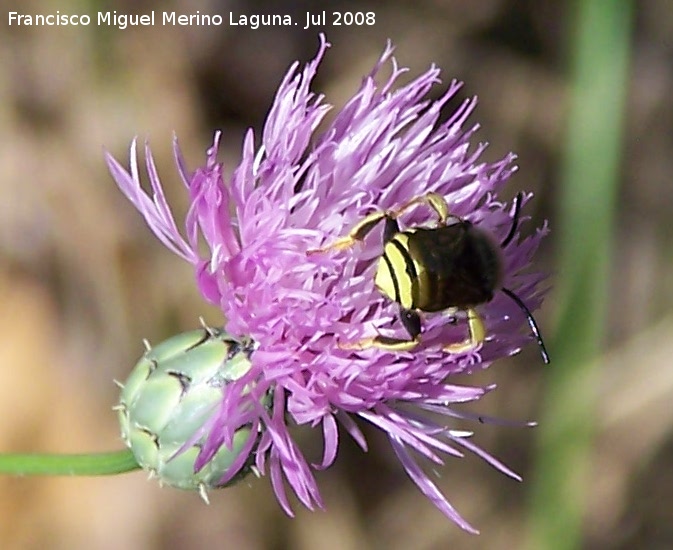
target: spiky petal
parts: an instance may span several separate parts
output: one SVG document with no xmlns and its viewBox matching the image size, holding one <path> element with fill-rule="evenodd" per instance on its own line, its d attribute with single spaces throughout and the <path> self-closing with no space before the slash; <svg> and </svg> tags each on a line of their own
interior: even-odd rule
<svg viewBox="0 0 673 550">
<path fill-rule="evenodd" d="M 479 162 L 485 145 L 469 146 L 477 126 L 465 126 L 477 99 L 465 99 L 445 122 L 439 122 L 441 110 L 462 86 L 454 80 L 438 100 L 427 99 L 431 89 L 439 83 L 439 69 L 433 67 L 406 85 L 394 88 L 404 70 L 398 67 L 389 44 L 358 90 L 319 137 L 314 132 L 332 107 L 309 88 L 329 45 L 322 36 L 318 55 L 301 70 L 296 62 L 282 80 L 257 145 L 252 129 L 245 135 L 240 162 L 227 182 L 217 156 L 221 135 L 217 131 L 204 166 L 190 173 L 175 142 L 176 163 L 191 200 L 182 237 L 168 208 L 149 148 L 144 151 L 153 197 L 142 191 L 133 141 L 130 172 L 108 154 L 107 161 L 115 181 L 166 246 L 194 266 L 199 289 L 207 301 L 220 307 L 229 333 L 256 341 L 250 371 L 224 389 L 221 404 L 202 429 L 209 436 L 195 465 L 202 468 L 236 432 L 235 412 L 244 402 L 265 427 L 255 454 L 258 467 L 263 473 L 268 465 L 272 483 L 281 506 L 291 515 L 285 480 L 305 507 L 323 506 L 311 468 L 328 468 L 338 453 L 338 424 L 366 450 L 366 441 L 354 419 L 365 420 L 386 432 L 406 472 L 438 508 L 465 529 L 474 532 L 416 463 L 414 453 L 442 465 L 444 455 L 462 456 L 461 449 L 471 450 L 511 477 L 516 475 L 468 441 L 469 433 L 447 428 L 452 418 L 463 416 L 454 405 L 478 399 L 491 389 L 450 384 L 451 375 L 487 367 L 494 359 L 516 353 L 529 338 L 519 331 L 525 319 L 515 304 L 500 295 L 480 309 L 490 336 L 482 348 L 460 356 L 442 351 L 441 342 L 463 339 L 465 327 L 459 323 L 448 326 L 441 314 L 428 316 L 422 344 L 412 354 L 370 350 L 354 353 L 338 345 L 380 333 L 398 335 L 394 320 L 398 309 L 373 286 L 373 259 L 381 253 L 381 240 L 373 236 L 357 249 L 338 254 L 306 254 L 342 236 L 364 216 L 377 209 L 390 209 L 428 191 L 444 196 L 453 214 L 470 220 L 502 241 L 511 225 L 511 207 L 496 198 L 516 169 L 512 153 L 493 163 Z M 546 228 L 525 239 L 516 238 L 504 249 L 504 281 L 532 310 L 540 304 L 540 274 L 524 273 Z M 288 430 L 291 424 L 308 425 L 322 430 L 325 451 L 321 464 L 309 465 Z M 419 207 L 401 221 L 407 224 L 428 223 L 430 215 Z M 375 83 L 380 71 L 389 63 L 393 73 L 382 85 Z M 273 388 L 273 407 L 260 406 L 260 398 Z M 208 254 L 199 253 L 199 237 L 206 242 Z"/>
</svg>

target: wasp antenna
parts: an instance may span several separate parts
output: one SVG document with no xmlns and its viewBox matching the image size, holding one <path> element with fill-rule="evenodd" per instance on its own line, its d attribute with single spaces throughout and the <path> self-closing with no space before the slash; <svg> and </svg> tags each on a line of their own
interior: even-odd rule
<svg viewBox="0 0 673 550">
<path fill-rule="evenodd" d="M 514 301 L 525 314 L 529 325 L 533 334 L 535 337 L 545 364 L 549 364 L 550 361 L 548 353 L 545 346 L 537 324 L 532 314 L 523 302 L 515 293 L 508 289 L 503 287 L 501 290 Z M 511 235 L 514 232 L 510 232 Z"/>
<path fill-rule="evenodd" d="M 512 225 L 508 234 L 505 238 L 501 243 L 501 248 L 506 247 L 512 240 L 518 227 L 521 203 L 523 198 L 523 192 L 519 192 L 515 198 L 514 203 L 514 213 L 512 221 Z"/>
</svg>

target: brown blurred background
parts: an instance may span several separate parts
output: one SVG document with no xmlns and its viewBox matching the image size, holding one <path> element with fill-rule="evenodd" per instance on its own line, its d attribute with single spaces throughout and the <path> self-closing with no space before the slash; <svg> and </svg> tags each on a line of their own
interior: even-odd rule
<svg viewBox="0 0 673 550">
<path fill-rule="evenodd" d="M 310 2 L 175 1 L 158 7 L 149 2 L 0 2 L 0 372 L 0 449 L 5 452 L 78 452 L 111 450 L 122 446 L 112 406 L 118 397 L 113 379 L 123 380 L 142 351 L 142 337 L 154 342 L 198 325 L 199 315 L 214 325 L 221 322 L 218 311 L 204 305 L 197 292 L 189 266 L 164 249 L 108 176 L 102 157 L 103 146 L 125 161 L 131 137 L 150 138 L 159 170 L 179 217 L 187 206 L 171 158 L 171 135 L 177 133 L 191 168 L 201 164 L 215 129 L 224 129 L 224 159 L 229 171 L 236 164 L 245 128 L 260 129 L 278 83 L 292 61 L 312 59 L 318 44 L 317 31 L 293 27 L 139 27 L 123 30 L 95 25 L 95 12 L 145 13 L 152 9 L 193 13 L 282 13 L 304 20 L 306 10 L 320 11 Z M 529 484 L 534 464 L 535 430 L 479 426 L 476 441 L 525 476 L 524 485 L 506 479 L 475 457 L 449 461 L 438 481 L 450 500 L 483 534 L 469 537 L 440 514 L 405 475 L 383 436 L 369 429 L 371 451 L 364 456 L 345 438 L 336 467 L 317 475 L 328 511 L 311 513 L 296 505 L 297 518 L 287 518 L 276 503 L 267 478 L 211 494 L 211 506 L 204 505 L 196 495 L 159 487 L 139 472 L 111 478 L 51 479 L 0 479 L 0 549 L 103 549 L 216 548 L 265 549 L 362 549 L 519 548 L 523 540 Z M 673 233 L 669 219 L 673 201 L 671 140 L 673 135 L 673 11 L 668 0 L 638 1 L 613 278 L 607 282 L 614 295 L 598 414 L 594 484 L 589 489 L 585 548 L 673 548 L 672 351 Z M 332 44 L 314 87 L 339 107 L 349 98 L 391 37 L 399 62 L 416 76 L 434 62 L 443 68 L 444 79 L 465 80 L 465 95 L 479 94 L 480 104 L 472 120 L 483 125 L 478 137 L 491 143 L 485 157 L 492 161 L 513 150 L 519 154 L 520 172 L 513 178 L 511 194 L 520 188 L 536 191 L 535 220 L 549 219 L 553 230 L 536 259 L 541 270 L 554 271 L 554 223 L 559 161 L 565 131 L 570 2 L 500 0 L 418 0 L 414 2 L 329 2 L 329 11 L 375 11 L 374 27 L 324 27 Z M 478 405 L 482 412 L 520 419 L 535 419 L 544 393 L 539 356 L 533 346 L 514 360 L 500 362 L 474 382 L 497 382 L 500 389 Z M 7 12 L 44 13 L 88 13 L 94 22 L 88 27 L 7 27 Z M 547 334 L 553 335 L 555 304 L 553 291 L 536 318 Z M 310 453 L 315 439 L 303 442 Z"/>
</svg>

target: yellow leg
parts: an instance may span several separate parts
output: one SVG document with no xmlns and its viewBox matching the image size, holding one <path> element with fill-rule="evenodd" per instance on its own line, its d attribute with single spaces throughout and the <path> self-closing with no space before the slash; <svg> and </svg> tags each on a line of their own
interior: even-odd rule
<svg viewBox="0 0 673 550">
<path fill-rule="evenodd" d="M 384 211 L 379 211 L 371 214 L 362 219 L 359 223 L 355 225 L 348 235 L 337 240 L 330 245 L 316 249 L 308 250 L 307 255 L 322 253 L 334 250 L 344 250 L 354 246 L 357 242 L 361 242 L 370 231 L 382 220 L 390 217 L 388 213 Z"/>
<path fill-rule="evenodd" d="M 417 204 L 426 204 L 436 212 L 439 224 L 444 226 L 449 216 L 449 211 L 447 203 L 443 197 L 433 192 L 424 195 L 415 197 L 395 210 L 374 212 L 364 218 L 354 226 L 347 236 L 338 239 L 330 245 L 315 249 L 308 250 L 307 254 L 312 254 L 323 253 L 331 251 L 339 251 L 347 249 L 362 241 L 373 228 L 384 219 L 393 220 L 412 207 Z"/>
<path fill-rule="evenodd" d="M 486 339 L 486 329 L 482 319 L 478 312 L 473 308 L 469 308 L 466 310 L 468 321 L 469 338 L 461 342 L 448 345 L 443 348 L 446 351 L 453 353 L 463 353 L 474 349 Z"/>
<path fill-rule="evenodd" d="M 339 343 L 338 348 L 346 350 L 363 350 L 371 348 L 383 349 L 393 351 L 410 351 L 417 347 L 420 343 L 420 332 L 417 336 L 410 339 L 402 339 L 380 336 L 373 337 L 354 342 Z M 444 351 L 457 354 L 467 352 L 472 350 L 485 341 L 486 337 L 486 329 L 483 320 L 477 311 L 472 308 L 466 309 L 469 335 L 464 341 L 447 345 L 443 347 Z"/>
<path fill-rule="evenodd" d="M 424 195 L 415 197 L 391 213 L 391 217 L 396 218 L 414 205 L 425 203 L 435 211 L 438 217 L 439 224 L 444 226 L 449 216 L 449 209 L 445 200 L 441 195 L 431 192 Z"/>
<path fill-rule="evenodd" d="M 371 348 L 383 349 L 393 351 L 409 351 L 417 347 L 420 342 L 420 338 L 409 340 L 391 338 L 383 336 L 378 336 L 354 342 L 339 343 L 338 348 L 346 350 L 357 350 L 359 351 Z"/>
</svg>

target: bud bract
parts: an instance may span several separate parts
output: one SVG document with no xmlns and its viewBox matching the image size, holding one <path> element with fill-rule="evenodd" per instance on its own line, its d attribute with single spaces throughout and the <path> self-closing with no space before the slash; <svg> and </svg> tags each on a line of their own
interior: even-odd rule
<svg viewBox="0 0 673 550">
<path fill-rule="evenodd" d="M 250 448 L 250 438 L 259 438 L 260 434 L 249 426 L 240 427 L 234 435 L 232 448 L 223 445 L 199 471 L 195 472 L 195 461 L 207 434 L 201 436 L 188 447 L 184 448 L 222 401 L 223 387 L 244 375 L 250 368 L 249 357 L 254 348 L 251 342 L 237 339 L 220 329 L 206 328 L 176 335 L 154 347 L 150 347 L 136 365 L 122 388 L 118 409 L 122 438 L 133 453 L 139 465 L 159 478 L 161 482 L 177 488 L 202 490 L 224 486 L 219 482 L 245 447 Z M 227 485 L 239 480 L 250 471 L 254 454 L 250 453 L 250 458 L 239 472 Z M 264 396 L 264 406 L 270 406 L 271 395 Z"/>
</svg>

